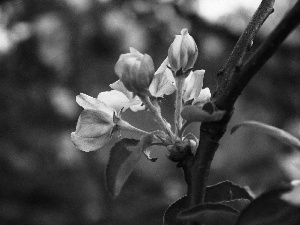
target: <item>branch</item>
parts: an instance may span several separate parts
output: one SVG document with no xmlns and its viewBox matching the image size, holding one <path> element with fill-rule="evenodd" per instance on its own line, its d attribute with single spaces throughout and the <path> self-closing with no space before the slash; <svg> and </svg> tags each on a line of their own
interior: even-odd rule
<svg viewBox="0 0 300 225">
<path fill-rule="evenodd" d="M 280 45 L 289 34 L 300 22 L 300 0 L 299 0 L 290 12 L 286 15 L 282 21 L 271 34 L 258 50 L 245 64 L 238 72 L 234 66 L 234 69 L 230 66 L 240 62 L 240 58 L 237 57 L 237 53 L 234 53 L 235 51 L 239 52 L 241 58 L 243 56 L 243 47 L 235 47 L 238 48 L 242 48 L 239 51 L 235 50 L 231 56 L 234 59 L 230 59 L 224 68 L 224 72 L 225 74 L 227 69 L 232 72 L 219 83 L 224 90 L 215 94 L 214 98 L 216 107 L 227 110 L 228 114 L 220 121 L 215 123 L 203 123 L 200 130 L 200 141 L 193 165 L 190 172 L 191 176 L 190 180 L 189 197 L 190 206 L 203 202 L 205 194 L 206 182 L 210 167 L 211 162 L 216 150 L 217 150 L 219 141 L 226 129 L 228 123 L 231 117 L 232 108 L 236 100 L 242 91 L 256 73 L 276 51 Z M 264 14 L 261 10 L 262 3 L 257 12 L 259 11 Z M 266 11 L 271 10 L 267 6 Z M 254 26 L 250 22 L 249 26 Z M 256 33 L 257 29 L 252 31 Z M 253 37 L 251 34 L 247 37 Z M 224 79 L 228 77 L 228 81 Z M 256 18 L 263 18 L 259 16 Z"/>
<path fill-rule="evenodd" d="M 262 1 L 252 18 L 242 35 L 241 35 L 224 67 L 218 75 L 218 86 L 216 91 L 215 96 L 219 96 L 223 94 L 224 89 L 230 82 L 237 69 L 241 64 L 244 56 L 254 37 L 262 25 L 268 17 L 274 11 L 273 6 L 276 0 L 262 0 Z"/>
<path fill-rule="evenodd" d="M 209 173 L 212 160 L 219 145 L 219 141 L 225 132 L 226 128 L 231 116 L 232 107 L 227 107 L 228 112 L 221 121 L 213 123 L 202 123 L 200 130 L 200 140 L 196 155 L 195 155 L 193 164 L 189 171 L 190 179 L 189 178 L 188 198 L 190 207 L 197 204 L 204 202 L 205 192 L 207 180 Z M 262 0 L 262 2 L 255 13 L 245 30 L 238 41 L 222 71 L 218 79 L 218 88 L 213 97 L 223 96 L 224 90 L 232 81 L 231 81 L 237 72 L 236 68 L 241 64 L 244 55 L 253 38 L 266 19 L 273 11 L 273 5 L 275 0 Z M 207 103 L 203 108 L 204 110 L 210 106 Z"/>
<path fill-rule="evenodd" d="M 222 95 L 216 97 L 216 106 L 221 109 L 228 109 L 232 107 L 238 97 L 251 79 L 257 72 L 268 60 L 275 52 L 290 33 L 294 29 L 295 29 L 300 22 L 300 0 L 299 0 L 292 9 L 283 19 L 269 36 L 262 44 L 259 48 L 246 62 L 240 69 L 240 71 L 233 76 L 229 85 L 224 90 Z"/>
</svg>

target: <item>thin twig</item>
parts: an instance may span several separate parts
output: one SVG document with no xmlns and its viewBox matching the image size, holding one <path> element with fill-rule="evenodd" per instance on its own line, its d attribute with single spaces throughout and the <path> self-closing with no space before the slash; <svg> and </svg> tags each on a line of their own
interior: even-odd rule
<svg viewBox="0 0 300 225">
<path fill-rule="evenodd" d="M 139 95 L 139 97 L 143 102 L 145 105 L 150 111 L 153 115 L 155 119 L 155 120 L 163 131 L 169 136 L 172 141 L 173 141 L 176 139 L 175 136 L 171 130 L 170 126 L 169 125 L 161 115 L 160 110 L 153 105 L 149 97 L 150 96 L 143 95 Z"/>
<path fill-rule="evenodd" d="M 176 87 L 177 87 L 176 94 L 175 111 L 174 119 L 175 125 L 175 135 L 180 135 L 180 133 L 182 126 L 182 119 L 181 115 L 182 107 L 182 101 L 183 89 L 185 78 L 184 76 L 177 76 L 179 77 L 175 77 Z"/>
</svg>

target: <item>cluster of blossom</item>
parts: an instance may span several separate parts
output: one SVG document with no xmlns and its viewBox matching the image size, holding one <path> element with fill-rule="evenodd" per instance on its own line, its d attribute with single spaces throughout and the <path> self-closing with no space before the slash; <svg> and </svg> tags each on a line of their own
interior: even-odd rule
<svg viewBox="0 0 300 225">
<path fill-rule="evenodd" d="M 87 152 L 96 150 L 101 148 L 109 142 L 113 134 L 126 130 L 143 135 L 141 140 L 145 140 L 146 136 L 148 141 L 145 148 L 158 143 L 167 147 L 170 151 L 190 145 L 194 150 L 197 146 L 198 140 L 194 135 L 190 134 L 184 135 L 184 131 L 191 121 L 186 118 L 183 119 L 181 115 L 183 108 L 190 106 L 201 108 L 204 104 L 210 100 L 211 94 L 208 88 L 202 89 L 203 86 L 204 70 L 193 70 L 198 54 L 198 49 L 194 40 L 189 34 L 187 29 L 183 29 L 180 35 L 176 35 L 175 39 L 169 48 L 167 57 L 155 72 L 153 61 L 149 55 L 141 53 L 134 48 L 130 48 L 130 52 L 120 56 L 115 66 L 115 72 L 118 76 L 119 80 L 110 85 L 112 91 L 101 92 L 96 99 L 85 94 L 81 94 L 76 97 L 76 102 L 84 109 L 79 117 L 75 132 L 71 134 L 72 141 L 78 149 Z M 121 114 L 129 108 L 135 112 L 142 110 L 146 110 L 153 114 L 154 120 L 160 127 L 160 131 L 148 132 L 137 128 L 122 119 Z M 165 95 L 170 95 L 174 92 L 176 92 L 174 124 L 174 130 L 171 126 L 161 115 L 160 100 Z"/>
</svg>

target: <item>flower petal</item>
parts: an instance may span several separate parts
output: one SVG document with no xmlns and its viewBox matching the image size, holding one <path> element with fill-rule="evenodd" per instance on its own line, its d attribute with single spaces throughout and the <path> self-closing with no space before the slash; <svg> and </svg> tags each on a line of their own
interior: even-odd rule
<svg viewBox="0 0 300 225">
<path fill-rule="evenodd" d="M 136 104 L 131 106 L 130 108 L 133 112 L 142 111 L 146 109 L 145 105 L 141 102 L 140 104 Z"/>
<path fill-rule="evenodd" d="M 173 93 L 176 89 L 175 84 L 175 80 L 174 78 L 171 70 L 167 68 L 168 60 L 168 58 L 166 58 L 159 68 L 155 73 L 154 77 L 151 84 L 149 88 L 150 93 L 155 97 L 162 97 L 165 95 L 169 95 Z"/>
<path fill-rule="evenodd" d="M 152 95 L 154 95 L 156 97 L 162 97 L 165 95 L 169 95 L 173 93 L 176 89 L 175 82 L 175 80 L 172 73 L 169 69 L 167 69 L 164 74 L 160 74 L 155 77 L 156 79 L 158 84 L 156 88 L 156 93 Z"/>
<path fill-rule="evenodd" d="M 135 54 L 140 57 L 143 57 L 143 54 L 141 53 L 136 49 L 132 47 L 129 48 L 130 52 L 131 53 Z"/>
<path fill-rule="evenodd" d="M 168 56 L 162 63 L 155 73 L 155 75 L 162 73 L 166 70 L 169 64 Z"/>
<path fill-rule="evenodd" d="M 113 117 L 102 112 L 97 110 L 83 110 L 79 117 L 77 124 L 75 133 L 79 136 L 89 138 L 96 138 L 111 132 L 114 126 Z"/>
<path fill-rule="evenodd" d="M 95 138 L 88 138 L 79 136 L 74 132 L 72 132 L 71 135 L 71 139 L 74 145 L 80 150 L 86 152 L 94 151 L 97 150 L 102 147 L 109 142 L 110 138 L 110 133 L 107 133 L 99 137 Z"/>
<path fill-rule="evenodd" d="M 136 60 L 137 58 L 135 54 L 129 53 L 125 53 L 127 54 L 121 54 L 116 64 L 115 65 L 115 72 L 121 80 L 122 76 L 128 75 L 130 71 L 129 72 L 130 67 L 129 69 L 128 65 L 133 64 Z"/>
<path fill-rule="evenodd" d="M 180 35 L 175 35 L 175 38 L 173 42 L 170 46 L 168 50 L 168 54 L 169 62 L 173 70 L 174 69 L 176 71 L 180 69 L 181 65 L 180 64 L 180 53 L 182 41 L 182 36 Z"/>
<path fill-rule="evenodd" d="M 116 90 L 121 92 L 128 98 L 129 102 L 128 108 L 129 106 L 131 110 L 135 112 L 138 111 L 145 110 L 145 106 L 143 105 L 142 107 L 142 102 L 138 96 L 133 97 L 133 93 L 127 90 L 122 82 L 122 81 L 119 80 L 115 82 L 111 84 L 110 83 L 110 87 Z"/>
<path fill-rule="evenodd" d="M 114 112 L 113 108 L 110 107 L 105 104 L 97 99 L 82 93 L 81 94 L 76 96 L 76 101 L 79 105 L 85 109 L 99 110 L 100 111 L 107 114 L 112 116 Z"/>
<path fill-rule="evenodd" d="M 195 71 L 190 73 L 188 77 L 185 80 L 183 97 L 183 101 L 186 102 L 189 100 L 198 98 L 200 94 L 201 90 L 203 86 L 203 81 L 205 70 L 197 70 Z"/>
<path fill-rule="evenodd" d="M 112 90 L 110 91 L 102 92 L 98 95 L 97 99 L 104 103 L 108 106 L 119 112 L 122 108 L 124 112 L 126 110 L 130 107 L 130 103 L 128 98 L 121 92 L 116 90 Z"/>
<path fill-rule="evenodd" d="M 127 90 L 126 88 L 121 80 L 117 80 L 117 81 L 109 85 L 112 89 L 122 92 L 125 96 L 129 99 L 133 98 L 133 93 Z"/>
<path fill-rule="evenodd" d="M 206 88 L 202 89 L 199 96 L 195 99 L 194 98 L 193 105 L 196 105 L 202 107 L 206 102 L 210 101 L 211 95 L 210 90 L 209 88 Z"/>
</svg>

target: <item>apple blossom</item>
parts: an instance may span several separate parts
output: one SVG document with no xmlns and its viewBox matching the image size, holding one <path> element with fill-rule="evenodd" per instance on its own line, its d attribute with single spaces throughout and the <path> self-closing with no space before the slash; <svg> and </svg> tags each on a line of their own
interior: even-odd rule
<svg viewBox="0 0 300 225">
<path fill-rule="evenodd" d="M 130 53 L 121 54 L 115 66 L 115 71 L 124 85 L 127 89 L 135 94 L 148 94 L 148 90 L 153 78 L 154 74 L 154 66 L 152 58 L 147 54 L 142 54 L 135 49 L 130 47 Z"/>
<path fill-rule="evenodd" d="M 80 115 L 76 127 L 76 131 L 71 133 L 71 137 L 72 141 L 76 147 L 83 151 L 87 152 L 96 150 L 102 147 L 110 141 L 112 135 L 119 130 L 127 130 L 132 131 L 143 134 L 147 133 L 132 126 L 128 123 L 119 117 L 119 113 L 121 112 L 121 108 L 127 105 L 127 109 L 129 107 L 129 103 L 125 101 L 126 96 L 121 93 L 122 92 L 112 91 L 112 96 L 111 100 L 110 105 L 104 104 L 106 103 L 100 100 L 81 93 L 81 94 L 76 97 L 76 101 L 79 105 L 83 107 L 84 109 Z M 109 92 L 102 94 L 100 92 L 100 98 L 105 99 L 105 97 L 109 97 Z M 118 105 L 117 97 L 121 97 Z"/>
<path fill-rule="evenodd" d="M 194 39 L 189 35 L 188 30 L 185 28 L 181 30 L 181 35 L 176 35 L 176 36 L 173 42 L 170 46 L 168 50 L 168 57 L 171 69 L 175 74 L 176 76 L 181 74 L 178 74 L 178 71 L 181 71 L 182 75 L 185 75 L 185 71 L 186 72 L 193 68 L 194 65 L 198 56 L 198 49 Z"/>
<path fill-rule="evenodd" d="M 206 88 L 202 89 L 203 85 L 203 80 L 205 71 L 203 70 L 197 70 L 193 72 L 189 72 L 191 73 L 185 79 L 183 89 L 183 102 L 186 103 L 190 100 L 192 105 L 197 105 L 201 107 L 207 102 L 211 99 L 211 94 L 209 88 Z"/>
<path fill-rule="evenodd" d="M 167 66 L 169 64 L 168 59 L 169 58 L 166 58 L 161 65 L 157 70 L 154 75 L 154 77 L 151 84 L 149 88 L 149 90 L 152 96 L 157 97 L 162 97 L 165 95 L 169 95 L 173 93 L 176 89 L 175 82 L 172 72 Z"/>
</svg>

